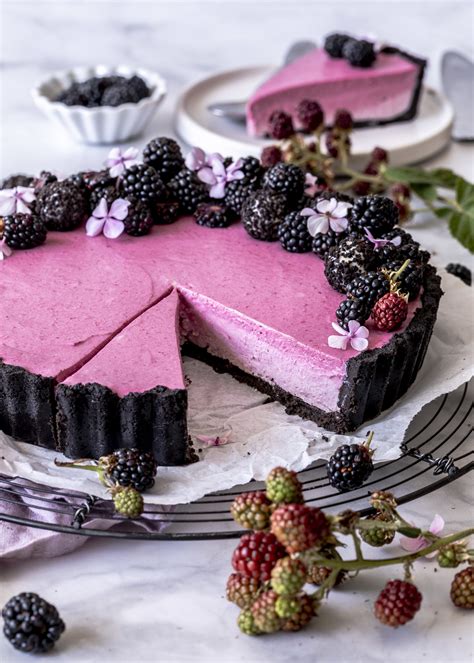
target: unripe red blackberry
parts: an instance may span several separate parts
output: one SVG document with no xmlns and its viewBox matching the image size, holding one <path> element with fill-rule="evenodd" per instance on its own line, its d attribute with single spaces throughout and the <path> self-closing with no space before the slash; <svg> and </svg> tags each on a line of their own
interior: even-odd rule
<svg viewBox="0 0 474 663">
<path fill-rule="evenodd" d="M 243 535 L 238 545 L 233 554 L 232 561 L 233 568 L 238 572 L 245 576 L 253 578 L 263 582 L 270 580 L 271 572 L 277 561 L 287 554 L 283 546 L 273 534 L 259 531 Z"/>
<path fill-rule="evenodd" d="M 260 582 L 254 578 L 245 576 L 239 573 L 234 573 L 229 576 L 226 587 L 226 594 L 227 600 L 234 603 L 243 610 L 250 608 L 256 598 L 261 587 Z"/>
<path fill-rule="evenodd" d="M 456 574 L 452 582 L 450 595 L 452 601 L 456 607 L 467 609 L 474 609 L 474 567 L 470 565 Z"/>
<path fill-rule="evenodd" d="M 304 551 L 314 546 L 323 542 L 329 532 L 329 524 L 325 515 L 320 509 L 299 504 L 280 505 L 273 513 L 271 517 L 271 530 L 281 544 L 285 546 L 289 554 L 291 554 Z"/>
<path fill-rule="evenodd" d="M 417 587 L 410 582 L 399 580 L 393 580 L 388 582 L 380 594 L 374 605 L 374 613 L 377 619 L 386 625 L 396 628 L 412 620 L 419 609 L 422 601 L 422 596 Z"/>
<path fill-rule="evenodd" d="M 234 500 L 230 508 L 231 514 L 235 521 L 247 529 L 260 530 L 265 529 L 269 526 L 271 511 L 271 504 L 264 492 L 249 492 L 238 495 Z"/>
</svg>

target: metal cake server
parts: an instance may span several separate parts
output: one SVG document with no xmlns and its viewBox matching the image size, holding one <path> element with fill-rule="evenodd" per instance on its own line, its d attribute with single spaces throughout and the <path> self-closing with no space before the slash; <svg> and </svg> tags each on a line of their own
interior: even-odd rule
<svg viewBox="0 0 474 663">
<path fill-rule="evenodd" d="M 444 91 L 454 107 L 455 115 L 452 138 L 457 141 L 474 141 L 474 63 L 460 53 L 453 51 L 446 51 L 443 56 L 441 66 L 441 74 Z"/>
<path fill-rule="evenodd" d="M 207 108 L 208 111 L 217 116 L 226 118 L 233 121 L 241 123 L 245 123 L 246 119 L 245 108 L 246 110 L 246 101 L 240 101 L 232 102 L 218 102 L 210 104 Z M 294 43 L 288 50 L 284 58 L 282 68 L 304 55 L 308 52 L 316 47 L 315 41 L 303 40 Z"/>
</svg>

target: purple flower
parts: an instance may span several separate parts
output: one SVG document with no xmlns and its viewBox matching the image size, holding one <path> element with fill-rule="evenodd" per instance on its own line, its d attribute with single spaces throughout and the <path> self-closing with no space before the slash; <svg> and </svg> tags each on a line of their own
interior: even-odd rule
<svg viewBox="0 0 474 663">
<path fill-rule="evenodd" d="M 18 186 L 13 188 L 1 190 L 0 193 L 0 215 L 5 216 L 17 213 L 27 214 L 31 214 L 29 204 L 33 202 L 36 198 L 33 187 L 28 187 Z"/>
<path fill-rule="evenodd" d="M 429 545 L 430 545 L 431 541 L 422 536 L 415 538 L 410 538 L 404 536 L 400 538 L 400 546 L 406 551 L 412 553 L 416 552 Z M 445 525 L 444 519 L 438 514 L 436 514 L 429 528 L 430 533 L 436 536 L 440 534 L 443 530 Z M 437 552 L 426 555 L 428 559 L 437 555 Z"/>
<path fill-rule="evenodd" d="M 197 171 L 205 166 L 209 165 L 208 160 L 208 155 L 201 148 L 197 147 L 193 147 L 191 151 L 188 154 L 185 159 L 185 164 L 188 169 L 192 171 Z"/>
<path fill-rule="evenodd" d="M 352 206 L 350 203 L 342 202 L 338 202 L 336 198 L 331 198 L 330 200 L 322 199 L 316 205 L 316 210 L 309 208 L 304 208 L 299 214 L 308 217 L 307 224 L 309 234 L 314 237 L 319 233 L 326 234 L 331 230 L 336 233 L 340 233 L 346 230 L 348 223 L 347 213 Z"/>
<path fill-rule="evenodd" d="M 401 236 L 397 236 L 392 239 L 376 239 L 368 228 L 363 229 L 369 241 L 373 244 L 375 249 L 381 248 L 387 245 L 387 244 L 391 244 L 397 247 L 401 245 Z"/>
<path fill-rule="evenodd" d="M 314 197 L 319 191 L 318 178 L 310 173 L 306 173 L 305 178 L 305 194 L 310 197 Z"/>
<path fill-rule="evenodd" d="M 346 350 L 349 343 L 354 350 L 361 351 L 367 349 L 368 345 L 369 330 L 364 326 L 360 325 L 359 321 L 351 320 L 348 323 L 348 330 L 346 330 L 336 323 L 332 323 L 333 329 L 338 332 L 339 336 L 333 335 L 328 337 L 328 343 L 329 347 Z"/>
<path fill-rule="evenodd" d="M 138 159 L 139 149 L 132 147 L 130 147 L 123 152 L 120 147 L 114 147 L 110 152 L 106 161 L 105 164 L 109 170 L 110 176 L 114 178 L 122 175 L 126 170 L 128 168 L 139 163 Z"/>
<path fill-rule="evenodd" d="M 219 436 L 210 436 L 200 435 L 195 438 L 204 444 L 209 447 L 216 446 L 221 446 L 226 445 L 229 441 L 231 433 L 229 432 Z"/>
<path fill-rule="evenodd" d="M 103 232 L 104 236 L 110 239 L 114 239 L 120 236 L 124 230 L 124 225 L 123 220 L 128 216 L 128 209 L 130 202 L 120 198 L 114 201 L 109 209 L 105 198 L 102 198 L 89 219 L 86 224 L 86 234 L 91 237 L 95 237 Z"/>
<path fill-rule="evenodd" d="M 5 239 L 0 240 L 0 261 L 4 260 L 12 255 L 12 250 L 6 243 Z"/>
<path fill-rule="evenodd" d="M 231 181 L 243 179 L 245 173 L 241 170 L 242 164 L 242 160 L 240 159 L 226 168 L 223 157 L 218 154 L 213 154 L 208 159 L 208 165 L 200 168 L 197 172 L 198 178 L 203 182 L 209 186 L 209 193 L 212 198 L 220 199 L 224 197 L 226 184 Z"/>
</svg>

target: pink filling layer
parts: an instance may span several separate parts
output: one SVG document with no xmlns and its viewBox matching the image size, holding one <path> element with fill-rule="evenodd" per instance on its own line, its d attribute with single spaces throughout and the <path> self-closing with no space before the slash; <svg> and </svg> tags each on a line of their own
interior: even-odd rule
<svg viewBox="0 0 474 663">
<path fill-rule="evenodd" d="M 315 49 L 278 72 L 259 87 L 249 100 L 247 108 L 247 124 L 249 132 L 253 135 L 262 135 L 267 131 L 269 117 L 274 110 L 280 109 L 294 115 L 297 104 L 303 99 L 308 98 L 316 100 L 321 104 L 328 124 L 333 121 L 335 111 L 340 108 L 347 108 L 356 120 L 385 119 L 395 117 L 407 110 L 410 105 L 416 85 L 418 73 L 418 65 L 407 59 L 395 54 L 379 54 L 373 66 L 368 69 L 353 67 L 342 59 L 331 59 L 323 49 Z"/>
</svg>

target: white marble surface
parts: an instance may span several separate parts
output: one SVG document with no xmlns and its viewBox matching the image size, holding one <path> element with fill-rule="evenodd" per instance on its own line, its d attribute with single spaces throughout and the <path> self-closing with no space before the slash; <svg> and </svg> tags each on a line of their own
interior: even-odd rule
<svg viewBox="0 0 474 663">
<path fill-rule="evenodd" d="M 433 562 L 419 562 L 416 577 L 424 595 L 423 609 L 412 624 L 396 633 L 380 626 L 371 618 L 371 604 L 390 570 L 357 579 L 336 593 L 309 630 L 299 634 L 250 639 L 239 635 L 235 625 L 237 610 L 222 598 L 234 542 L 156 543 L 95 541 L 61 559 L 3 563 L 0 567 L 0 605 L 18 591 L 35 590 L 58 605 L 69 627 L 52 661 L 115 661 L 130 663 L 142 661 L 304 661 L 333 662 L 423 661 L 464 663 L 472 660 L 472 618 L 451 607 L 447 593 L 452 571 L 435 572 Z M 153 134 L 171 134 L 173 105 L 181 86 L 218 69 L 262 62 L 277 62 L 286 46 L 297 38 L 319 38 L 333 28 L 374 34 L 430 56 L 429 82 L 437 85 L 439 56 L 444 49 L 454 47 L 472 56 L 472 2 L 446 2 L 284 2 L 266 1 L 174 2 L 45 1 L 0 0 L 0 177 L 15 171 L 35 172 L 45 168 L 66 172 L 101 163 L 107 149 L 77 146 L 64 135 L 57 134 L 33 106 L 28 92 L 33 83 L 51 72 L 76 65 L 119 62 L 156 69 L 168 79 L 170 94 L 147 134 L 136 143 L 141 146 Z M 452 528 L 465 525 L 472 515 L 472 485 L 466 477 L 444 489 L 407 506 L 403 511 L 414 521 L 427 522 L 436 511 L 444 515 Z M 467 253 L 451 238 L 442 223 L 421 216 L 413 223 L 413 233 L 435 253 L 434 262 L 469 261 Z M 473 149 L 468 145 L 455 145 L 431 163 L 455 168 L 471 180 L 473 176 Z M 25 660 L 0 639 L 0 662 Z"/>
</svg>

